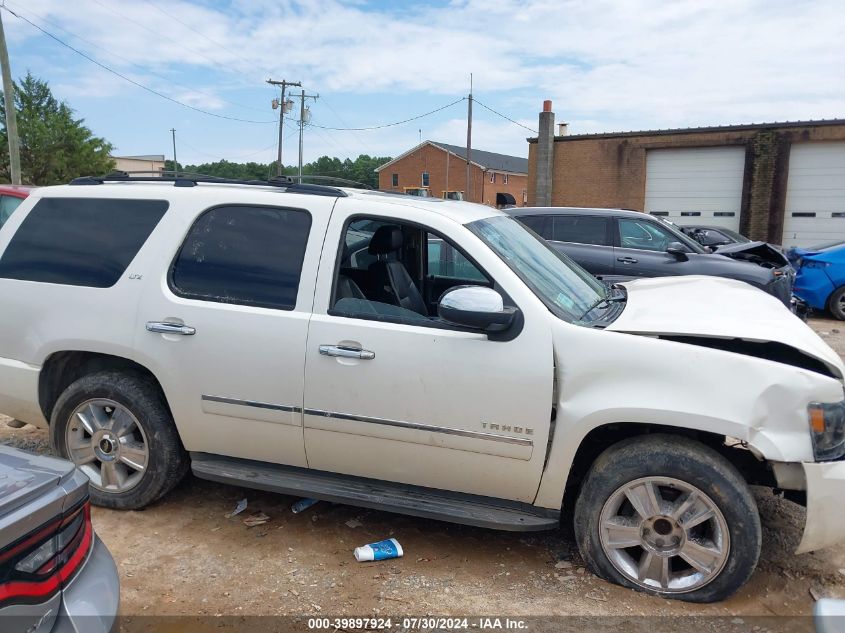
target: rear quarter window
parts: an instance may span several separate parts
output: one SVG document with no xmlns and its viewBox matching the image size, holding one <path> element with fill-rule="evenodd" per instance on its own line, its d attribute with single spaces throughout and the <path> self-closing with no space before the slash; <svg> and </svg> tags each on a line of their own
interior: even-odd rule
<svg viewBox="0 0 845 633">
<path fill-rule="evenodd" d="M 171 269 L 170 288 L 179 296 L 207 301 L 288 310 L 294 310 L 311 223 L 311 216 L 306 210 L 298 209 L 233 205 L 213 208 L 206 211 L 198 218 L 188 234 Z"/>
<path fill-rule="evenodd" d="M 158 200 L 96 199 L 79 198 L 43 198 L 37 202 L 23 221 L 0 259 L 0 278 L 100 288 L 112 287 L 118 281 L 167 210 L 169 202 Z"/>
</svg>

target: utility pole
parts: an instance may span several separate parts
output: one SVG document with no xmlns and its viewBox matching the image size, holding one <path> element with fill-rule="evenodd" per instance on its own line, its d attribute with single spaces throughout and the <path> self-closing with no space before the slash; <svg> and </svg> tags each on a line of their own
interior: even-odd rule
<svg viewBox="0 0 845 633">
<path fill-rule="evenodd" d="M 313 95 L 307 95 L 303 89 L 300 96 L 301 102 L 299 126 L 299 150 L 298 173 L 301 181 L 303 173 L 303 130 L 306 122 L 305 119 L 306 114 L 305 99 L 308 98 L 314 99 L 315 101 L 319 98 L 319 94 Z M 310 112 L 309 114 L 309 120 L 310 118 Z"/>
<path fill-rule="evenodd" d="M 178 177 L 178 167 L 176 151 L 176 145 L 175 128 L 170 129 L 172 133 L 173 153 L 173 165 L 174 177 Z"/>
<path fill-rule="evenodd" d="M 6 119 L 6 127 L 8 139 L 10 159 L 10 169 L 11 183 L 15 185 L 21 185 L 19 140 L 14 99 L 14 89 L 4 31 L 1 17 L 0 20 L 0 66 L 2 66 L 2 77 L 4 96 L 4 103 Z"/>
<path fill-rule="evenodd" d="M 472 89 L 472 72 L 470 75 L 470 92 L 468 98 L 468 115 L 467 128 L 466 177 L 466 199 L 472 202 L 471 171 L 471 152 L 472 148 L 471 144 L 472 124 L 472 104 L 473 100 Z"/>
<path fill-rule="evenodd" d="M 282 177 L 283 173 L 282 155 L 283 135 L 283 126 L 285 110 L 289 107 L 285 99 L 285 94 L 287 86 L 294 86 L 301 87 L 301 82 L 289 82 L 285 80 L 276 80 L 268 79 L 266 83 L 281 87 L 281 101 L 277 103 L 280 111 L 279 118 L 279 132 L 277 162 L 277 175 Z"/>
</svg>

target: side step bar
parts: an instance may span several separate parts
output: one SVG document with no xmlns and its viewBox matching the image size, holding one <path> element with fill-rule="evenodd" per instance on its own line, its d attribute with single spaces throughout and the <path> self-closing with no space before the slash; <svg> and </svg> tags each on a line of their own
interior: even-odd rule
<svg viewBox="0 0 845 633">
<path fill-rule="evenodd" d="M 558 528 L 560 515 L 558 511 L 535 507 L 524 503 L 503 501 L 487 497 L 457 493 L 338 474 L 202 453 L 191 453 L 193 474 L 199 478 L 239 486 L 351 505 L 486 528 L 513 531 L 538 531 Z"/>
</svg>

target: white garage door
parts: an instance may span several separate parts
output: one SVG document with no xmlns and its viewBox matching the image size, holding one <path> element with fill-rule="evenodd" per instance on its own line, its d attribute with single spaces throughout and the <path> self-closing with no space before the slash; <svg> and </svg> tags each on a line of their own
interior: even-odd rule
<svg viewBox="0 0 845 633">
<path fill-rule="evenodd" d="M 790 149 L 783 237 L 783 246 L 801 246 L 805 247 L 836 240 L 845 240 L 845 142 L 795 143 Z"/>
<path fill-rule="evenodd" d="M 689 225 L 721 226 L 739 231 L 745 159 L 745 147 L 713 147 L 709 148 L 661 149 L 647 150 L 645 210 L 655 215 L 659 215 L 678 224 Z"/>
</svg>

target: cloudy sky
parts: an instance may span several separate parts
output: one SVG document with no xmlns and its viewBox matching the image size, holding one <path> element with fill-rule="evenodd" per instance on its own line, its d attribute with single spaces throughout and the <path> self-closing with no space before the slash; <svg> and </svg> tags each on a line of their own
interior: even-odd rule
<svg viewBox="0 0 845 633">
<path fill-rule="evenodd" d="M 5 6 L 99 63 L 171 99 L 211 113 L 201 113 L 147 91 L 106 70 L 4 10 L 3 15 L 14 76 L 30 72 L 46 80 L 94 131 L 116 145 L 116 154 L 171 153 L 170 128 L 177 128 L 179 162 L 194 163 L 219 159 L 268 161 L 274 159 L 277 118 L 269 103 L 278 92 L 265 83 L 268 77 L 302 82 L 309 94 L 319 93 L 305 141 L 305 161 L 321 156 L 397 155 L 426 138 L 462 145 L 466 138 L 466 100 L 408 124 L 367 131 L 321 129 L 379 126 L 431 111 L 467 96 L 471 72 L 477 101 L 534 130 L 543 99 L 552 99 L 558 121 L 568 121 L 572 133 L 845 117 L 845 8 L 840 0 L 672 0 L 459 0 L 420 2 L 351 0 L 5 0 Z M 475 148 L 526 156 L 530 131 L 476 105 L 473 130 Z M 296 161 L 297 128 L 285 128 L 285 164 Z"/>
</svg>

